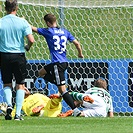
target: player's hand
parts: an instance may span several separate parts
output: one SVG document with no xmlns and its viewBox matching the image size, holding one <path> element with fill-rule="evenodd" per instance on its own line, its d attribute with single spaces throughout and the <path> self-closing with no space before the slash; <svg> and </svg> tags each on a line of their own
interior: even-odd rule
<svg viewBox="0 0 133 133">
<path fill-rule="evenodd" d="M 83 54 L 78 54 L 79 59 L 80 58 L 84 58 Z"/>
<path fill-rule="evenodd" d="M 25 45 L 25 50 L 28 51 L 30 50 L 30 46 L 28 45 L 29 44 Z"/>
</svg>

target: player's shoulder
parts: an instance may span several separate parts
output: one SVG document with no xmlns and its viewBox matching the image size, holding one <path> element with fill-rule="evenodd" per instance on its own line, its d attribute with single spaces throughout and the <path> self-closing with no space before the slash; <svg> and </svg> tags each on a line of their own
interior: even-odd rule
<svg viewBox="0 0 133 133">
<path fill-rule="evenodd" d="M 23 23 L 27 23 L 28 25 L 28 21 L 25 19 L 21 17 L 18 17 L 19 20 L 25 22 Z"/>
<path fill-rule="evenodd" d="M 60 28 L 66 32 L 70 33 L 70 31 L 69 30 L 65 28 Z"/>
<path fill-rule="evenodd" d="M 20 17 L 16 16 L 16 21 L 20 22 L 24 25 L 29 25 L 28 21 L 22 17 Z"/>
<path fill-rule="evenodd" d="M 69 30 L 68 30 L 64 27 L 56 27 L 55 29 L 61 32 L 69 32 Z"/>
<path fill-rule="evenodd" d="M 33 96 L 45 96 L 43 94 L 39 93 L 34 93 Z"/>
<path fill-rule="evenodd" d="M 94 87 L 88 89 L 87 92 L 92 92 L 92 91 L 96 92 L 100 92 L 103 91 L 101 92 L 107 91 L 105 89 L 97 87 L 94 86 Z"/>
<path fill-rule="evenodd" d="M 97 87 L 96 88 L 95 86 L 89 89 L 93 90 L 104 90 L 101 88 Z"/>
<path fill-rule="evenodd" d="M 103 88 L 98 88 L 97 86 L 98 89 L 105 93 L 109 94 L 108 90 Z"/>
<path fill-rule="evenodd" d="M 5 16 L 4 16 L 1 18 L 0 19 L 2 21 L 8 17 L 7 15 Z"/>
<path fill-rule="evenodd" d="M 50 28 L 46 28 L 38 27 L 37 29 L 40 31 L 47 32 L 51 29 Z"/>
<path fill-rule="evenodd" d="M 103 89 L 104 94 L 105 94 L 110 97 L 111 97 L 110 92 L 109 94 L 109 90 L 105 89 Z"/>
</svg>

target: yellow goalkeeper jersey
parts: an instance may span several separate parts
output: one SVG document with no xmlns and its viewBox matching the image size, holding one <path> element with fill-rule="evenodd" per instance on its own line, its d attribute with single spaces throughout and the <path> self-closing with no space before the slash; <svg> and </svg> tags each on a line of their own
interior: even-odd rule
<svg viewBox="0 0 133 133">
<path fill-rule="evenodd" d="M 63 99 L 59 98 L 55 98 L 51 99 L 45 95 L 37 93 L 36 94 L 30 95 L 25 99 L 24 100 L 23 104 L 22 109 L 27 116 L 32 116 L 34 115 L 32 111 L 33 109 L 34 108 L 40 105 L 44 105 L 44 108 L 42 109 L 44 113 L 43 114 L 44 117 L 57 117 L 58 113 L 59 115 L 62 109 L 61 100 Z M 16 109 L 15 107 L 12 113 L 13 117 L 15 115 L 15 111 Z"/>
</svg>

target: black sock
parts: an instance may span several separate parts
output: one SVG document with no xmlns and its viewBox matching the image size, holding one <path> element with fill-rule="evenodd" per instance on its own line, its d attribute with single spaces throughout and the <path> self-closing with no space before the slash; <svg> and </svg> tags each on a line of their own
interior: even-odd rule
<svg viewBox="0 0 133 133">
<path fill-rule="evenodd" d="M 74 103 L 74 101 L 70 94 L 67 92 L 66 93 L 62 95 L 62 96 L 64 100 L 71 108 L 71 109 L 75 109 L 76 107 Z"/>
</svg>

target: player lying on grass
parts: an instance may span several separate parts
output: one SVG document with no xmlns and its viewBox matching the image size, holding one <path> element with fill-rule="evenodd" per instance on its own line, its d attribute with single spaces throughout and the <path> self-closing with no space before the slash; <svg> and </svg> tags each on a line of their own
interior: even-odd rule
<svg viewBox="0 0 133 133">
<path fill-rule="evenodd" d="M 107 84 L 105 80 L 101 78 L 98 78 L 94 83 L 94 87 L 93 87 L 89 89 L 84 93 L 72 92 L 71 95 L 75 101 L 75 105 L 78 107 L 82 106 L 82 110 L 80 112 L 76 112 L 72 110 L 67 111 L 66 113 L 62 113 L 57 116 L 61 117 L 65 117 L 73 115 L 74 116 L 91 117 L 105 117 L 110 116 L 108 117 L 113 117 L 113 109 L 112 100 L 110 95 L 106 89 L 107 88 Z M 83 100 L 83 96 L 84 97 L 87 96 L 90 98 L 87 102 Z"/>
<path fill-rule="evenodd" d="M 56 94 L 52 95 L 49 97 L 48 97 L 45 95 L 37 93 L 28 95 L 30 94 L 29 93 L 27 89 L 25 100 L 24 98 L 24 101 L 22 107 L 22 111 L 23 111 L 25 115 L 30 116 L 36 116 L 53 117 L 57 117 L 57 115 L 61 113 L 62 107 L 62 103 L 61 105 L 62 98 L 60 97 L 56 97 Z M 6 112 L 6 107 L 7 107 L 5 103 L 1 103 L 0 105 L 0 109 L 4 112 Z M 14 116 L 16 111 L 16 107 L 15 106 L 12 112 L 12 116 Z"/>
</svg>

